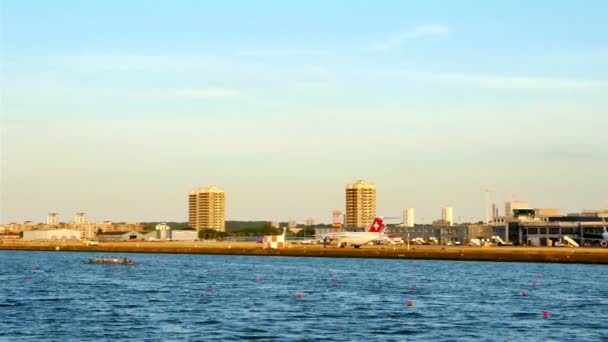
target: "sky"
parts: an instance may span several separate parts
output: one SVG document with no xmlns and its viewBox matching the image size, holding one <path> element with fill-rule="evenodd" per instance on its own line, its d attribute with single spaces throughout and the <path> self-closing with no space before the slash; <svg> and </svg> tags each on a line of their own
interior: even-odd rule
<svg viewBox="0 0 608 342">
<path fill-rule="evenodd" d="M 214 184 L 227 191 L 227 220 L 286 220 L 330 222 L 332 209 L 344 210 L 344 186 L 361 178 L 377 185 L 378 215 L 400 217 L 404 208 L 415 207 L 417 223 L 439 219 L 442 207 L 452 206 L 456 221 L 484 220 L 486 188 L 503 213 L 505 200 L 528 200 L 532 207 L 560 208 L 563 213 L 608 207 L 608 26 L 606 1 L 501 1 L 139 1 L 54 1 L 0 0 L 0 161 L 0 223 L 45 220 L 47 212 L 59 212 L 61 221 L 71 221 L 75 212 L 87 212 L 91 220 L 138 221 L 187 221 L 187 192 Z"/>
</svg>

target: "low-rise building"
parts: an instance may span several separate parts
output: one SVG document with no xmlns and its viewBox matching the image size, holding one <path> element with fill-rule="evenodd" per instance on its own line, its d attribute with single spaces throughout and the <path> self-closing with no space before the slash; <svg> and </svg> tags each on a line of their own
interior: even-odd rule
<svg viewBox="0 0 608 342">
<path fill-rule="evenodd" d="M 49 240 L 81 240 L 81 235 L 80 231 L 67 229 L 49 229 L 47 230 L 32 230 L 23 232 L 23 240 L 26 241 Z"/>
<path fill-rule="evenodd" d="M 5 232 L 16 233 L 20 233 L 26 231 L 33 230 L 38 228 L 42 228 L 42 225 L 38 225 L 32 221 L 24 221 L 23 225 L 18 223 L 13 222 L 8 224 L 2 225 L 2 227 Z"/>
<path fill-rule="evenodd" d="M 431 238 L 439 239 L 441 235 L 441 227 L 432 226 L 426 225 L 416 225 L 413 227 L 401 227 L 394 229 L 404 240 L 409 238 L 409 240 L 420 239 L 427 241 Z"/>
<path fill-rule="evenodd" d="M 106 221 L 101 224 L 97 224 L 97 226 L 103 233 L 112 232 L 123 232 L 121 233 L 133 231 L 140 232 L 144 232 L 145 229 L 141 223 L 113 223 L 110 221 Z"/>
<path fill-rule="evenodd" d="M 157 238 L 160 240 L 166 240 L 169 238 L 169 234 L 172 228 L 165 223 L 161 223 L 157 225 L 156 224 L 155 230 L 156 230 L 158 234 Z"/>
<path fill-rule="evenodd" d="M 194 230 L 174 230 L 172 231 L 171 232 L 171 240 L 176 241 L 195 241 L 199 239 L 198 236 L 198 231 Z"/>
<path fill-rule="evenodd" d="M 141 232 L 135 231 L 131 231 L 127 232 L 108 232 L 97 235 L 98 240 L 103 241 L 109 242 L 113 241 L 117 242 L 121 241 L 144 240 L 145 235 Z"/>
<path fill-rule="evenodd" d="M 146 241 L 158 241 L 159 232 L 155 230 L 143 234 L 143 238 L 142 239 Z"/>
<path fill-rule="evenodd" d="M 389 235 L 396 235 L 404 239 L 417 240 L 422 240 L 426 242 L 438 241 L 440 244 L 459 243 L 465 245 L 469 243 L 472 239 L 488 239 L 494 235 L 494 227 L 488 225 L 476 224 L 470 224 L 451 225 L 448 221 L 438 220 L 431 225 L 416 225 L 413 227 L 407 227 L 397 226 L 388 230 Z"/>
</svg>

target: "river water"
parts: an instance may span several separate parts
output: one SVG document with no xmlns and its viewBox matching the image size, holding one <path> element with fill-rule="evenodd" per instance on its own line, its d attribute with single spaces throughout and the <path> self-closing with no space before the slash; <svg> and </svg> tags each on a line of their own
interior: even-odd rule
<svg viewBox="0 0 608 342">
<path fill-rule="evenodd" d="M 0 340 L 17 341 L 178 340 L 196 341 L 256 339 L 260 340 L 387 341 L 419 340 L 424 341 L 482 340 L 499 341 L 608 341 L 608 267 L 598 265 L 550 264 L 319 258 L 148 254 L 117 254 L 136 260 L 137 266 L 85 264 L 86 260 L 103 254 L 91 253 L 0 251 Z"/>
</svg>

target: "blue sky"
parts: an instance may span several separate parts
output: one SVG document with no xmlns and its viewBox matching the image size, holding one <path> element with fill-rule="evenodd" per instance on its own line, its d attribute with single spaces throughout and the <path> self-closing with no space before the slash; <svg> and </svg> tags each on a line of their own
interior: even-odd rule
<svg viewBox="0 0 608 342">
<path fill-rule="evenodd" d="M 331 210 L 344 208 L 344 184 L 363 178 L 378 185 L 378 214 L 397 217 L 405 207 L 416 207 L 418 222 L 439 218 L 442 206 L 454 206 L 454 217 L 474 221 L 483 217 L 483 189 L 493 189 L 493 200 L 499 203 L 511 198 L 530 201 L 534 207 L 557 207 L 567 211 L 608 207 L 608 144 L 605 137 L 608 126 L 608 25 L 605 19 L 608 7 L 604 1 L 586 1 L 583 6 L 567 1 L 459 1 L 311 1 L 296 3 L 273 1 L 158 1 L 50 2 L 2 0 L 1 5 L 2 168 L 0 222 L 44 219 L 47 212 L 59 212 L 67 222 L 75 212 L 85 211 L 95 220 L 186 220 L 186 194 L 195 187 L 217 184 L 228 192 L 228 219 L 304 220 L 309 216 L 329 222 Z"/>
</svg>

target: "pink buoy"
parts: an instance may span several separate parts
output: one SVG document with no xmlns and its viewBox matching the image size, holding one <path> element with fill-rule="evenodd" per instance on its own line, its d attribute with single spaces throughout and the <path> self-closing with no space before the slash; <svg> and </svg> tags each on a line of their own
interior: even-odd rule
<svg viewBox="0 0 608 342">
<path fill-rule="evenodd" d="M 526 291 L 522 291 L 521 294 L 521 296 L 525 296 L 524 297 L 528 295 Z"/>
<path fill-rule="evenodd" d="M 296 298 L 301 299 L 303 298 L 303 294 L 299 293 L 296 295 Z"/>
<path fill-rule="evenodd" d="M 112 273 L 115 275 L 119 275 L 120 273 L 121 272 L 116 272 L 116 271 Z"/>
<path fill-rule="evenodd" d="M 210 287 L 208 287 L 204 290 L 207 292 L 212 292 L 212 288 Z"/>
<path fill-rule="evenodd" d="M 335 274 L 331 273 L 330 272 L 329 277 L 334 277 L 334 275 Z"/>
<path fill-rule="evenodd" d="M 34 278 L 31 276 L 27 276 L 26 275 L 25 280 L 31 280 Z"/>
<path fill-rule="evenodd" d="M 413 285 L 409 287 L 410 292 L 411 291 L 415 291 L 416 289 L 416 287 L 417 286 Z"/>
<path fill-rule="evenodd" d="M 265 281 L 266 280 L 262 277 L 260 277 L 259 279 L 258 277 L 258 282 L 262 282 L 261 283 Z"/>
<path fill-rule="evenodd" d="M 532 284 L 532 286 L 537 286 L 537 282 L 535 280 Z"/>
<path fill-rule="evenodd" d="M 333 281 L 335 282 L 332 282 L 332 286 L 337 286 L 338 285 L 337 282 Z"/>
<path fill-rule="evenodd" d="M 542 314 L 543 317 L 545 318 L 549 317 L 549 312 L 547 311 L 543 311 Z"/>
<path fill-rule="evenodd" d="M 414 306 L 414 302 L 412 301 L 407 301 L 406 304 L 408 307 L 412 307 Z"/>
<path fill-rule="evenodd" d="M 34 267 L 33 265 L 32 270 L 39 270 L 39 267 L 35 266 Z"/>
</svg>

